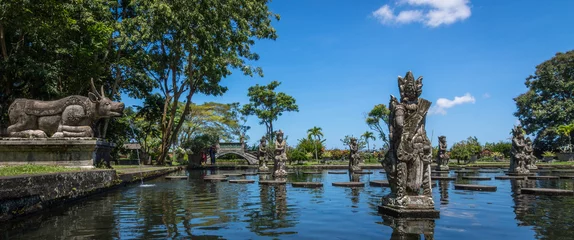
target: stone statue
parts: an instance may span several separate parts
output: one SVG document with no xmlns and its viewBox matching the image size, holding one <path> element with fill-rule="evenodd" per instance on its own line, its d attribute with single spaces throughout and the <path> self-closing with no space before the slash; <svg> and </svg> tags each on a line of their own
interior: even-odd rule
<svg viewBox="0 0 574 240">
<path fill-rule="evenodd" d="M 525 141 L 525 153 L 527 157 L 526 163 L 526 167 L 530 170 L 534 169 L 538 169 L 536 165 L 535 166 L 537 158 L 535 157 L 533 153 L 533 148 L 532 141 L 528 136 Z"/>
<path fill-rule="evenodd" d="M 389 124 L 389 149 L 382 163 L 387 173 L 387 177 L 390 184 L 391 193 L 383 198 L 383 206 L 379 207 L 379 211 L 384 214 L 403 216 L 407 217 L 411 214 L 421 217 L 437 218 L 440 213 L 434 209 L 434 204 L 431 193 L 430 167 L 432 156 L 431 144 L 425 129 L 426 115 L 431 105 L 429 101 L 419 97 L 422 92 L 422 76 L 415 80 L 410 70 L 404 78 L 398 76 L 398 82 L 400 93 L 400 102 L 391 94 Z"/>
<path fill-rule="evenodd" d="M 266 167 L 267 157 L 267 142 L 265 136 L 263 136 L 260 141 L 259 147 L 258 149 L 259 169 L 259 171 L 266 172 L 269 170 L 267 166 Z"/>
<path fill-rule="evenodd" d="M 275 146 L 275 167 L 274 174 L 273 174 L 275 178 L 283 178 L 287 176 L 286 165 L 285 165 L 287 160 L 286 151 L 286 143 L 283 138 L 284 133 L 280 130 L 279 130 L 276 135 Z"/>
<path fill-rule="evenodd" d="M 92 126 L 96 120 L 103 118 L 118 117 L 123 115 L 124 103 L 114 102 L 104 95 L 103 85 L 99 94 L 91 80 L 91 92 L 88 93 L 88 97 L 74 95 L 53 101 L 45 101 L 26 99 L 17 99 L 9 106 L 8 113 L 11 125 L 7 129 L 9 137 L 34 138 L 46 138 L 50 135 L 52 138 L 71 137 L 93 137 L 93 133 Z"/>
<path fill-rule="evenodd" d="M 361 169 L 359 165 L 360 161 L 360 156 L 358 152 L 358 146 L 357 139 L 351 136 L 349 145 L 350 149 L 349 166 L 349 171 L 352 172 L 357 171 L 361 171 Z"/>
<path fill-rule="evenodd" d="M 447 147 L 446 136 L 440 136 L 438 137 L 439 141 L 438 151 L 437 158 L 437 170 L 449 170 L 449 166 L 448 165 L 449 161 L 449 157 L 447 151 Z"/>
<path fill-rule="evenodd" d="M 524 132 L 522 126 L 519 125 L 514 127 L 512 131 L 513 137 L 512 141 L 511 156 L 509 175 L 527 175 L 531 173 L 527 167 L 527 163 L 530 156 L 527 153 L 527 146 L 526 141 L 524 137 Z"/>
</svg>

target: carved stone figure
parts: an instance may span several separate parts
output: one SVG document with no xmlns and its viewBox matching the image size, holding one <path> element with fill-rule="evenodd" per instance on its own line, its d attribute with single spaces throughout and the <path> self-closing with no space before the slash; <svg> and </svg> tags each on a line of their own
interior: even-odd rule
<svg viewBox="0 0 574 240">
<path fill-rule="evenodd" d="M 449 161 L 449 157 L 447 151 L 447 147 L 446 136 L 440 136 L 438 137 L 439 141 L 438 151 L 437 158 L 437 170 L 449 170 L 449 166 L 448 165 Z"/>
<path fill-rule="evenodd" d="M 286 143 L 283 138 L 283 133 L 280 129 L 276 134 L 275 147 L 275 165 L 274 174 L 273 174 L 275 178 L 283 178 L 287 176 L 286 165 L 287 158 L 286 153 Z"/>
<path fill-rule="evenodd" d="M 115 102 L 104 96 L 103 85 L 100 93 L 98 93 L 92 79 L 91 84 L 92 91 L 88 93 L 88 97 L 74 95 L 53 101 L 45 101 L 26 99 L 17 99 L 9 106 L 8 113 L 11 125 L 7 129 L 8 133 L 10 137 L 32 138 L 46 138 L 50 136 L 54 138 L 63 137 L 93 137 L 93 133 L 92 126 L 95 121 L 102 118 L 118 117 L 123 115 L 124 103 Z"/>
<path fill-rule="evenodd" d="M 527 157 L 526 163 L 526 167 L 530 170 L 534 169 L 538 169 L 536 165 L 535 166 L 537 158 L 535 157 L 533 153 L 533 148 L 532 141 L 528 136 L 525 141 L 525 153 Z"/>
<path fill-rule="evenodd" d="M 259 147 L 258 150 L 259 170 L 259 171 L 266 172 L 270 169 L 266 166 L 267 158 L 267 142 L 265 136 L 263 136 L 260 141 Z"/>
<path fill-rule="evenodd" d="M 349 167 L 350 172 L 359 171 L 361 171 L 361 169 L 359 165 L 360 161 L 360 156 L 358 152 L 358 146 L 357 139 L 353 137 L 350 140 L 349 146 L 350 148 Z"/>
<path fill-rule="evenodd" d="M 391 193 L 383 198 L 383 206 L 379 206 L 379 211 L 384 214 L 407 217 L 411 215 L 419 217 L 437 218 L 440 213 L 434 209 L 434 204 L 431 194 L 431 188 L 430 167 L 432 155 L 431 144 L 425 129 L 426 115 L 431 105 L 429 101 L 419 97 L 422 92 L 422 76 L 415 80 L 410 70 L 404 78 L 398 76 L 398 82 L 400 93 L 400 102 L 391 94 L 389 124 L 389 149 L 382 163 L 387 173 L 387 177 L 390 184 Z"/>
<path fill-rule="evenodd" d="M 511 156 L 509 175 L 526 175 L 531 174 L 527 166 L 530 156 L 527 152 L 527 143 L 524 137 L 524 132 L 522 126 L 519 125 L 514 127 L 512 131 L 513 137 L 512 141 Z"/>
</svg>

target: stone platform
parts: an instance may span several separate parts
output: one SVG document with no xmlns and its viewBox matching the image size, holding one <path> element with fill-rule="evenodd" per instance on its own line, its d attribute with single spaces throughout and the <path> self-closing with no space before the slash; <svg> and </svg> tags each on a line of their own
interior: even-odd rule
<svg viewBox="0 0 574 240">
<path fill-rule="evenodd" d="M 388 181 L 386 180 L 374 180 L 369 182 L 370 186 L 376 186 L 385 187 L 389 187 L 390 185 Z"/>
<path fill-rule="evenodd" d="M 236 179 L 234 180 L 229 180 L 229 183 L 233 183 L 246 184 L 254 183 L 255 181 L 256 180 L 240 179 Z"/>
<path fill-rule="evenodd" d="M 526 176 L 513 176 L 504 175 L 500 176 L 495 176 L 495 179 L 500 180 L 506 180 L 510 179 L 521 180 L 526 180 Z"/>
<path fill-rule="evenodd" d="M 464 176 L 461 178 L 465 179 L 470 180 L 491 180 L 491 177 L 477 176 Z"/>
<path fill-rule="evenodd" d="M 398 218 L 407 218 L 428 219 L 433 219 L 440 218 L 440 211 L 433 209 L 413 209 L 397 208 L 381 205 L 383 206 L 378 206 L 378 212 L 385 215 Z"/>
<path fill-rule="evenodd" d="M 23 165 L 27 164 L 42 165 L 53 165 L 74 167 L 87 168 L 94 168 L 94 153 L 99 141 L 95 138 L 37 138 L 33 139 L 21 138 L 0 138 L 0 165 Z"/>
<path fill-rule="evenodd" d="M 464 190 L 483 191 L 488 191 L 493 192 L 497 190 L 497 187 L 495 186 L 480 185 L 468 184 L 454 184 L 454 188 L 457 189 Z"/>
<path fill-rule="evenodd" d="M 521 194 L 525 194 L 542 195 L 561 195 L 574 196 L 574 191 L 570 190 L 557 189 L 545 188 L 522 188 L 521 190 Z"/>
<path fill-rule="evenodd" d="M 310 188 L 314 188 L 323 187 L 323 183 L 319 182 L 293 182 L 291 183 L 292 187 L 299 187 Z"/>
<path fill-rule="evenodd" d="M 347 174 L 347 172 L 345 171 L 329 171 L 328 174 Z"/>
<path fill-rule="evenodd" d="M 432 182 L 432 180 L 445 180 L 449 181 L 456 180 L 456 177 L 440 176 L 432 176 L 430 177 Z"/>
<path fill-rule="evenodd" d="M 261 180 L 260 179 L 259 184 L 268 185 L 281 185 L 286 184 L 286 181 L 270 180 Z"/>
<path fill-rule="evenodd" d="M 333 181 L 332 186 L 349 187 L 364 187 L 365 184 L 362 182 L 334 182 Z"/>
<path fill-rule="evenodd" d="M 560 179 L 560 177 L 558 176 L 528 176 L 527 179 L 530 180 L 553 180 Z"/>
</svg>

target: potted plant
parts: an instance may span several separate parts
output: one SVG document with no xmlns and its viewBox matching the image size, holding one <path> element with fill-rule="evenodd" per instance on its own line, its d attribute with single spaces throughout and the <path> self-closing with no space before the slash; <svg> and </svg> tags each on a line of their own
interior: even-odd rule
<svg viewBox="0 0 574 240">
<path fill-rule="evenodd" d="M 490 153 L 490 154 L 494 161 L 502 161 L 504 156 L 502 153 L 498 152 L 494 152 Z"/>
<path fill-rule="evenodd" d="M 571 136 L 574 130 L 574 123 L 570 123 L 572 124 L 563 125 L 558 127 L 557 132 L 567 137 L 567 143 L 559 148 L 560 152 L 556 154 L 558 160 L 563 161 L 572 161 L 574 160 L 574 156 L 572 140 Z"/>
<path fill-rule="evenodd" d="M 545 162 L 551 162 L 554 158 L 557 155 L 555 154 L 554 153 L 550 151 L 547 151 L 542 154 L 543 160 Z"/>
</svg>

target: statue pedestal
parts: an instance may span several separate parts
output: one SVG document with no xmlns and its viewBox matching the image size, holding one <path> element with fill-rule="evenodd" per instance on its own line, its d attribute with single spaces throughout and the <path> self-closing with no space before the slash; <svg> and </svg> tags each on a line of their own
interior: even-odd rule
<svg viewBox="0 0 574 240">
<path fill-rule="evenodd" d="M 98 144 L 98 140 L 94 138 L 36 138 L 32 139 L 26 138 L 0 138 L 0 165 L 8 165 L 8 166 L 29 164 L 38 165 L 51 165 L 71 167 L 90 168 L 94 168 L 94 152 Z"/>
<path fill-rule="evenodd" d="M 383 205 L 378 207 L 378 212 L 385 215 L 392 217 L 403 218 L 425 218 L 432 219 L 440 217 L 440 211 L 434 209 L 434 203 L 432 197 L 428 196 L 420 195 L 422 196 L 406 196 L 401 200 L 401 204 L 397 204 L 398 200 L 396 198 L 388 197 L 383 198 Z"/>
<path fill-rule="evenodd" d="M 111 159 L 111 152 L 115 146 L 115 144 L 101 140 L 97 140 L 96 145 L 96 147 L 93 153 L 93 166 L 98 166 L 101 162 L 105 162 L 107 166 L 108 164 L 109 166 Z"/>
</svg>

